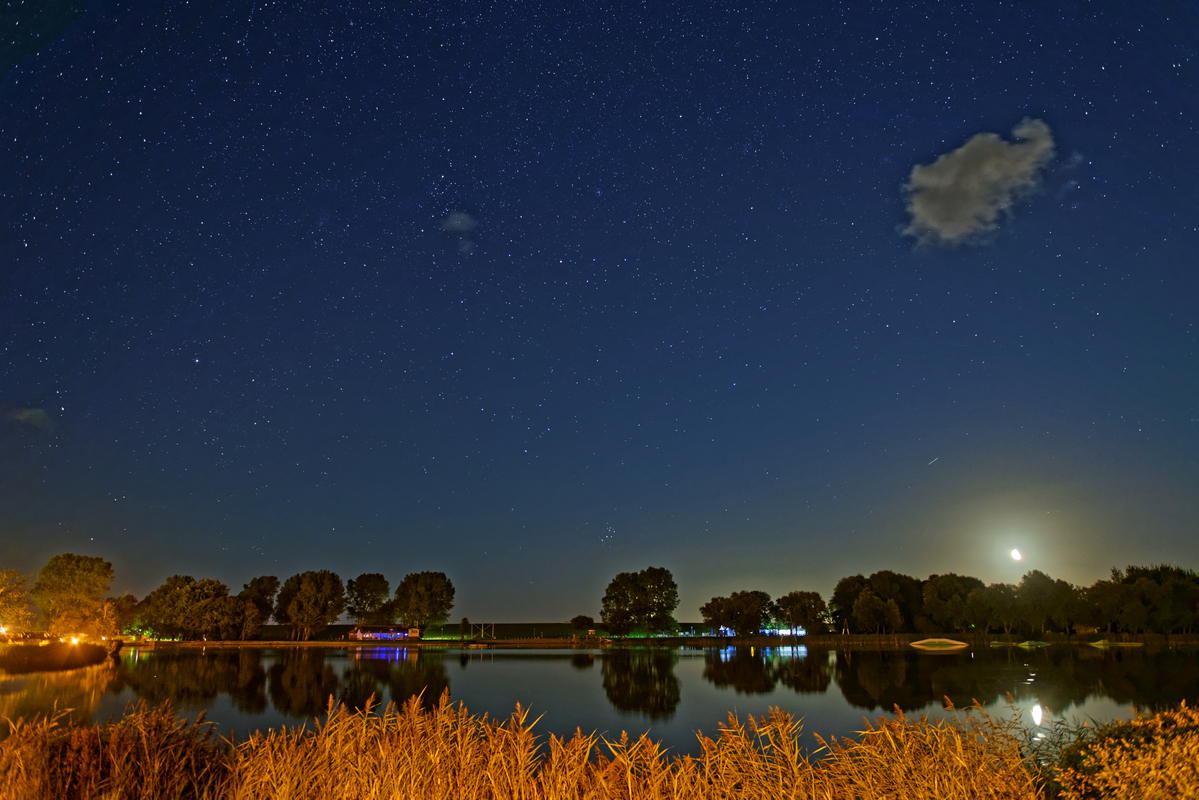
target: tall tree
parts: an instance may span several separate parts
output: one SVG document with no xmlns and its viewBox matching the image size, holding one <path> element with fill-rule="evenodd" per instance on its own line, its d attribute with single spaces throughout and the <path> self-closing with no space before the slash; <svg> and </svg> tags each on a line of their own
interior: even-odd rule
<svg viewBox="0 0 1199 800">
<path fill-rule="evenodd" d="M 138 614 L 138 626 L 150 632 L 157 639 L 173 639 L 185 635 L 185 630 L 180 621 L 191 601 L 191 588 L 196 582 L 193 577 L 185 575 L 172 575 L 142 600 Z"/>
<path fill-rule="evenodd" d="M 601 604 L 601 621 L 609 633 L 618 636 L 627 635 L 634 628 L 638 592 L 637 573 L 623 572 L 617 574 L 609 583 Z"/>
<path fill-rule="evenodd" d="M 819 633 L 823 632 L 828 611 L 826 604 L 818 591 L 793 591 L 777 599 L 777 603 L 782 619 L 786 621 L 793 632 L 798 628 L 803 628 L 806 634 Z"/>
<path fill-rule="evenodd" d="M 674 624 L 673 614 L 679 602 L 677 585 L 669 569 L 658 567 L 649 567 L 639 573 L 639 580 L 642 591 L 642 604 L 637 608 L 638 620 L 645 627 L 647 636 L 652 632 L 669 630 Z"/>
<path fill-rule="evenodd" d="M 1010 634 L 1013 627 L 1017 625 L 1020 619 L 1020 612 L 1016 594 L 1016 587 L 1010 584 L 992 583 L 985 588 L 986 598 L 993 609 L 993 617 L 996 622 L 1004 627 L 1004 634 Z"/>
<path fill-rule="evenodd" d="M 272 616 L 276 595 L 280 587 L 280 581 L 275 575 L 254 577 L 249 583 L 243 585 L 243 590 L 238 596 L 253 603 L 259 615 L 259 624 L 264 623 Z"/>
<path fill-rule="evenodd" d="M 454 604 L 455 594 L 454 586 L 444 572 L 425 572 L 407 574 L 396 589 L 394 600 L 394 613 L 404 625 L 417 627 L 423 630 L 431 625 L 446 623 Z"/>
<path fill-rule="evenodd" d="M 730 617 L 733 629 L 739 636 L 756 636 L 771 624 L 774 608 L 770 597 L 764 590 L 734 591 L 729 597 Z"/>
<path fill-rule="evenodd" d="M 866 588 L 858 596 L 854 603 L 853 613 L 855 625 L 859 631 L 880 633 L 888 621 L 888 606 L 871 589 Z M 898 608 L 896 604 L 895 613 L 898 614 Z"/>
<path fill-rule="evenodd" d="M 967 596 L 974 589 L 982 589 L 985 585 L 982 581 L 976 578 L 949 573 L 942 575 L 932 575 L 923 587 L 924 613 L 943 631 L 957 630 L 965 624 Z"/>
<path fill-rule="evenodd" d="M 128 592 L 119 597 L 112 597 L 105 599 L 112 607 L 118 632 L 125 632 L 133 626 L 138 612 L 139 602 L 135 596 Z"/>
<path fill-rule="evenodd" d="M 345 595 L 344 586 L 339 576 L 327 570 L 305 572 L 288 578 L 278 593 L 277 605 L 286 602 L 283 612 L 287 624 L 292 626 L 293 638 L 306 641 L 315 633 L 335 622 L 345 608 Z M 278 609 L 275 618 L 279 619 Z"/>
<path fill-rule="evenodd" d="M 185 637 L 191 639 L 212 639 L 227 638 L 220 634 L 232 628 L 233 624 L 229 617 L 229 605 L 222 601 L 229 599 L 228 588 L 222 583 L 214 579 L 200 579 L 186 589 L 186 599 L 177 619 L 177 623 L 184 633 Z M 236 603 L 239 610 L 242 604 Z"/>
<path fill-rule="evenodd" d="M 356 623 L 377 622 L 381 611 L 390 597 L 390 585 L 384 575 L 377 573 L 364 573 L 353 579 L 348 580 L 346 586 L 347 605 L 346 612 Z"/>
<path fill-rule="evenodd" d="M 1016 590 L 1016 597 L 1019 610 L 1023 620 L 1031 627 L 1034 632 L 1038 631 L 1043 635 L 1047 622 L 1050 620 L 1055 589 L 1053 579 L 1039 570 L 1032 570 L 1023 576 Z"/>
<path fill-rule="evenodd" d="M 904 619 L 900 628 L 916 629 L 916 621 L 924 614 L 923 605 L 922 583 L 918 578 L 888 570 L 883 570 L 871 574 L 867 580 L 871 590 L 884 602 L 894 599 Z"/>
<path fill-rule="evenodd" d="M 986 587 L 972 589 L 967 596 L 964 608 L 964 617 L 967 623 L 980 632 L 987 634 L 996 618 L 996 607 L 991 595 Z"/>
<path fill-rule="evenodd" d="M 44 628 L 53 633 L 79 632 L 95 634 L 116 632 L 107 630 L 110 626 L 106 621 L 104 594 L 108 591 L 114 575 L 111 563 L 100 558 L 66 553 L 52 556 L 39 572 L 30 594 L 35 604 L 42 611 Z"/>
<path fill-rule="evenodd" d="M 612 634 L 625 635 L 639 625 L 644 626 L 647 638 L 652 632 L 669 629 L 674 624 L 673 613 L 678 604 L 678 590 L 672 574 L 667 568 L 649 567 L 638 573 L 620 573 L 612 579 L 602 600 L 601 617 L 605 628 Z"/>
<path fill-rule="evenodd" d="M 27 578 L 14 569 L 0 570 L 0 625 L 9 633 L 27 630 L 33 616 L 30 609 L 31 601 Z"/>
<path fill-rule="evenodd" d="M 714 597 L 700 609 L 704 622 L 714 628 L 724 628 L 733 631 L 736 636 L 750 636 L 759 634 L 770 622 L 775 608 L 768 594 L 761 591 L 737 591 L 726 597 Z"/>
<path fill-rule="evenodd" d="M 854 606 L 858 597 L 869 585 L 867 579 L 861 574 L 841 578 L 836 585 L 829 602 L 829 610 L 833 618 L 837 630 L 844 634 L 849 633 L 854 614 Z"/>
<path fill-rule="evenodd" d="M 723 629 L 731 631 L 733 626 L 732 613 L 728 597 L 716 596 L 699 608 L 704 624 L 708 625 L 715 633 Z"/>
</svg>

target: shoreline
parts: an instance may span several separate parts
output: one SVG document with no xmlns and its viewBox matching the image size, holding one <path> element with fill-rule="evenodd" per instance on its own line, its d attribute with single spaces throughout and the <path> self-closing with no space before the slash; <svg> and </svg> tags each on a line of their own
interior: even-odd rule
<svg viewBox="0 0 1199 800">
<path fill-rule="evenodd" d="M 392 641 L 318 640 L 300 641 L 291 640 L 177 641 L 166 640 L 126 641 L 124 647 L 142 650 L 167 649 L 224 649 L 259 648 L 282 649 L 312 647 L 331 649 L 456 649 L 485 650 L 498 649 L 583 650 L 659 648 L 664 649 L 706 649 L 726 647 L 757 647 L 766 649 L 804 647 L 832 650 L 856 650 L 907 651 L 912 643 L 926 638 L 927 634 L 905 634 L 888 635 L 856 634 L 825 634 L 812 636 L 711 637 L 591 638 L 431 639 Z M 1170 636 L 1158 634 L 1087 634 L 1045 634 L 1038 640 L 1039 646 L 1088 645 L 1103 641 L 1116 645 L 1140 645 L 1155 649 L 1199 645 L 1199 634 L 1182 634 Z M 1017 646 L 1026 641 L 1024 637 L 1013 635 L 948 635 L 971 647 Z"/>
</svg>

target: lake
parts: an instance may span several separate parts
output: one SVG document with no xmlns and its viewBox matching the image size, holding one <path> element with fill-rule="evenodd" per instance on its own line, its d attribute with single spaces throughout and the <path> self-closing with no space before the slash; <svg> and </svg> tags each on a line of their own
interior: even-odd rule
<svg viewBox="0 0 1199 800">
<path fill-rule="evenodd" d="M 402 701 L 423 691 L 424 702 L 434 702 L 446 688 L 472 712 L 506 718 L 519 703 L 541 718 L 536 730 L 561 734 L 598 731 L 612 738 L 625 729 L 634 736 L 647 731 L 677 752 L 696 754 L 695 730 L 713 735 L 729 711 L 761 715 L 774 705 L 804 718 L 804 732 L 841 736 L 860 730 L 864 719 L 892 713 L 894 709 L 940 715 L 944 696 L 961 708 L 978 699 L 991 713 L 1006 716 L 1009 694 L 1031 727 L 1035 705 L 1045 726 L 1055 719 L 1102 721 L 1131 715 L 1131 709 L 1199 701 L 1199 648 L 1096 648 L 1085 645 L 1055 645 L 1038 649 L 976 647 L 954 653 L 776 648 L 549 650 L 288 647 L 279 649 L 167 647 L 124 652 L 117 663 L 66 672 L 0 676 L 0 715 L 9 718 L 70 708 L 72 719 L 101 721 L 120 714 L 128 702 L 172 700 L 181 714 L 193 717 L 203 710 L 224 735 L 299 723 L 321 716 L 331 695 L 350 706 L 362 707 L 372 695 L 383 701 Z"/>
</svg>

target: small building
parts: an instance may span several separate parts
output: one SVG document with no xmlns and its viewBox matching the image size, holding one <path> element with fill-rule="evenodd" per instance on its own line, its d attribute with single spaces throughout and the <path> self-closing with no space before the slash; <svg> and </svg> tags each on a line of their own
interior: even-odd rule
<svg viewBox="0 0 1199 800">
<path fill-rule="evenodd" d="M 360 641 L 400 641 L 420 639 L 420 628 L 395 625 L 356 625 L 348 634 L 347 638 Z"/>
</svg>

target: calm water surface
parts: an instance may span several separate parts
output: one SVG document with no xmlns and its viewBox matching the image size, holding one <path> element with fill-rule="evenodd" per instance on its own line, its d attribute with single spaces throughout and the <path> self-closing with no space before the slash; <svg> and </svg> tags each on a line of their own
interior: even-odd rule
<svg viewBox="0 0 1199 800">
<path fill-rule="evenodd" d="M 1006 715 L 1009 694 L 1031 727 L 1033 706 L 1041 707 L 1044 725 L 1055 718 L 1104 720 L 1128 716 L 1132 709 L 1199 700 L 1199 649 L 1126 648 L 1102 650 L 1083 645 L 1057 645 L 1042 649 L 978 648 L 952 654 L 818 650 L 801 647 L 658 650 L 550 651 L 286 648 L 282 649 L 161 649 L 123 653 L 119 663 L 66 672 L 0 677 L 0 715 L 10 718 L 69 708 L 76 720 L 102 720 L 119 715 L 130 701 L 173 701 L 182 715 L 193 716 L 204 710 L 225 735 L 300 723 L 322 715 L 330 696 L 357 708 L 371 698 L 400 702 L 423 691 L 424 702 L 434 702 L 446 688 L 472 712 L 507 718 L 519 703 L 541 718 L 536 730 L 568 735 L 577 727 L 614 736 L 647 732 L 679 752 L 697 752 L 694 730 L 715 734 L 729 712 L 762 714 L 775 705 L 804 718 L 805 732 L 841 736 L 861 729 L 863 719 L 891 713 L 896 706 L 907 712 L 940 713 L 944 696 L 961 708 L 979 700 L 994 713 Z"/>
</svg>

